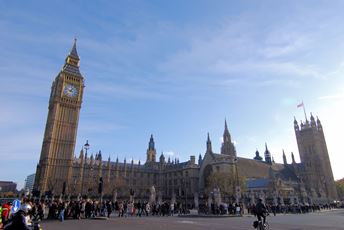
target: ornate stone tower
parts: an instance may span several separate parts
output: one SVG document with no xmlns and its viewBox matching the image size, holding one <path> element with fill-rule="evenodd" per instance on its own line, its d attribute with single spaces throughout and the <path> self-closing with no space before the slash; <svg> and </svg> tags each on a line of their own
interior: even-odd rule
<svg viewBox="0 0 344 230">
<path fill-rule="evenodd" d="M 148 148 L 147 151 L 147 158 L 146 163 L 156 162 L 156 152 L 155 145 L 153 137 L 153 135 L 151 135 Z"/>
<path fill-rule="evenodd" d="M 306 118 L 305 124 L 301 123 L 300 128 L 295 118 L 294 121 L 294 128 L 296 136 L 301 162 L 303 166 L 304 170 L 300 173 L 302 178 L 305 183 L 305 186 L 308 191 L 314 197 L 326 197 L 332 199 L 332 200 L 337 199 L 337 193 L 335 185 L 330 161 L 327 148 L 323 130 L 320 120 L 315 121 L 315 120 L 312 114 L 310 123 Z"/>
<path fill-rule="evenodd" d="M 269 164 L 272 164 L 272 159 L 270 151 L 268 150 L 267 143 L 265 143 L 265 153 L 264 151 L 265 162 Z"/>
<path fill-rule="evenodd" d="M 229 155 L 233 157 L 236 157 L 236 151 L 234 145 L 231 141 L 231 137 L 228 129 L 226 119 L 225 122 L 225 128 L 223 136 L 223 142 L 221 148 L 221 154 Z"/>
<path fill-rule="evenodd" d="M 64 66 L 52 84 L 49 102 L 49 109 L 39 163 L 37 167 L 35 183 L 35 189 L 40 191 L 42 194 L 47 191 L 57 194 L 70 192 L 68 186 L 72 176 L 72 162 L 74 154 L 79 116 L 82 100 L 84 84 L 84 79 L 79 70 L 79 57 L 76 48 L 76 41 L 75 39 L 72 49 L 66 58 Z"/>
</svg>

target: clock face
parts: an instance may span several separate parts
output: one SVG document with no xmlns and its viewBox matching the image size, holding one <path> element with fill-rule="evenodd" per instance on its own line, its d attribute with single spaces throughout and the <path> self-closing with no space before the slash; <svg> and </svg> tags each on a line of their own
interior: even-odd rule
<svg viewBox="0 0 344 230">
<path fill-rule="evenodd" d="M 73 97 L 77 96 L 78 92 L 77 88 L 72 84 L 66 84 L 64 87 L 63 93 L 65 93 L 63 94 L 69 97 Z"/>
</svg>

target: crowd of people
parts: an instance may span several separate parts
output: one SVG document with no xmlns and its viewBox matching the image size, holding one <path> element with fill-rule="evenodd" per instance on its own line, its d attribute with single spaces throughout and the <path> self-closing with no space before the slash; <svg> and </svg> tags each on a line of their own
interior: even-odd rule
<svg viewBox="0 0 344 230">
<path fill-rule="evenodd" d="M 283 205 L 277 204 L 279 205 L 274 205 L 266 204 L 267 211 L 272 214 L 275 215 L 278 213 L 287 214 L 299 214 L 313 212 L 324 210 L 330 210 L 337 207 L 335 204 L 323 204 L 325 205 L 315 204 L 311 205 L 307 204 L 291 204 Z M 255 214 L 255 205 L 249 205 L 247 208 L 249 213 L 253 215 Z"/>
<path fill-rule="evenodd" d="M 180 214 L 185 213 L 185 209 L 181 203 L 172 203 L 164 202 L 160 204 L 156 203 L 151 204 L 146 201 L 139 201 L 135 202 L 126 200 L 113 202 L 109 200 L 102 201 L 89 199 L 84 199 L 77 201 L 65 201 L 61 199 L 55 200 L 37 201 L 27 199 L 22 201 L 21 203 L 30 204 L 30 209 L 28 213 L 29 217 L 36 216 L 40 219 L 58 219 L 63 222 L 66 218 L 79 219 L 83 219 L 99 217 L 108 217 L 112 216 L 121 217 L 127 217 L 136 216 L 140 217 L 145 216 L 172 216 L 178 213 Z M 2 213 L 4 222 L 10 219 L 11 215 L 10 211 L 3 211 Z M 4 210 L 11 210 L 11 203 L 6 203 L 4 206 Z"/>
<path fill-rule="evenodd" d="M 59 219 L 62 221 L 66 218 L 80 219 L 83 218 L 92 218 L 101 216 L 104 217 L 110 217 L 111 215 L 120 217 L 139 216 L 139 217 L 151 215 L 156 216 L 160 216 L 173 215 L 175 211 L 174 208 L 175 204 L 170 204 L 166 202 L 161 204 L 152 204 L 152 205 L 147 202 L 143 202 L 121 201 L 112 202 L 109 200 L 105 200 L 101 202 L 97 200 L 86 199 L 88 200 L 72 201 L 57 201 L 42 203 L 45 207 L 45 214 L 48 219 Z"/>
<path fill-rule="evenodd" d="M 174 203 L 170 202 L 154 203 L 150 203 L 146 201 L 120 200 L 113 202 L 109 200 L 101 200 L 103 201 L 88 199 L 74 200 L 74 201 L 58 199 L 59 200 L 44 200 L 40 201 L 31 199 L 22 199 L 22 207 L 27 207 L 22 210 L 25 215 L 26 222 L 34 217 L 37 219 L 57 219 L 63 222 L 66 218 L 77 219 L 84 219 L 100 217 L 116 217 L 120 218 L 124 217 L 161 216 L 172 216 L 178 214 L 184 214 L 188 213 L 188 209 L 194 207 L 185 207 L 185 203 L 179 202 Z M 331 209 L 335 207 L 331 205 L 271 205 L 266 204 L 264 209 L 267 212 L 275 214 L 278 213 L 305 213 L 319 211 L 322 209 Z M 234 215 L 243 215 L 243 204 L 227 204 L 223 203 L 219 205 L 213 203 L 209 206 L 203 203 L 199 205 L 198 213 L 209 215 L 221 215 L 225 214 Z M 12 207 L 12 203 L 8 202 L 0 206 L 1 219 L 0 222 L 0 229 L 14 219 L 14 215 L 11 213 Z M 246 206 L 248 213 L 259 216 L 260 212 L 255 204 Z"/>
</svg>

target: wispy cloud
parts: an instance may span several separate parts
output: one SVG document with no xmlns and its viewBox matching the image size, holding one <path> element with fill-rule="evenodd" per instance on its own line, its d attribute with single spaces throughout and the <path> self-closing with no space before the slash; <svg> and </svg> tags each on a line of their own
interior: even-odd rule
<svg viewBox="0 0 344 230">
<path fill-rule="evenodd" d="M 340 94 L 334 94 L 330 95 L 322 96 L 317 99 L 322 100 L 338 99 L 344 99 L 344 93 Z"/>
</svg>

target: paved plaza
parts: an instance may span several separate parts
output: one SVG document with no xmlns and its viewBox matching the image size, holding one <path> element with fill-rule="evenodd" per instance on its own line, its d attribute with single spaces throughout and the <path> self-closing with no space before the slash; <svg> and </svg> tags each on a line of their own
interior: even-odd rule
<svg viewBox="0 0 344 230">
<path fill-rule="evenodd" d="M 107 220 L 68 220 L 63 222 L 55 221 L 43 221 L 42 224 L 43 230 L 53 230 L 62 229 L 67 230 L 90 229 L 103 230 L 118 229 L 125 230 L 129 229 L 152 230 L 168 230 L 172 229 L 183 230 L 209 230 L 248 229 L 253 229 L 252 222 L 256 219 L 252 216 L 246 216 L 242 217 L 205 217 L 201 218 L 193 217 L 194 218 L 186 217 L 137 217 L 121 218 L 113 217 Z M 315 213 L 296 215 L 298 214 L 292 214 L 272 216 L 267 217 L 270 225 L 270 229 L 292 230 L 315 229 L 344 229 L 344 210 L 334 210 Z"/>
</svg>

